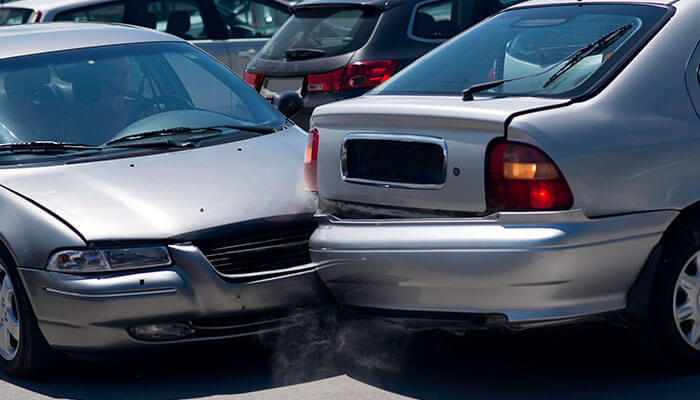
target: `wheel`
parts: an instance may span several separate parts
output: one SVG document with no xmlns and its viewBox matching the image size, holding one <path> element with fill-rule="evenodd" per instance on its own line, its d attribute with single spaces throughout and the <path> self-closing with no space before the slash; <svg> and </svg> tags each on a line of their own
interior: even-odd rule
<svg viewBox="0 0 700 400">
<path fill-rule="evenodd" d="M 36 376 L 59 360 L 59 354 L 50 347 L 41 333 L 18 274 L 14 266 L 1 259 L 0 261 L 0 367 L 12 377 L 25 378 Z"/>
<path fill-rule="evenodd" d="M 661 356 L 668 362 L 677 362 L 679 366 L 700 365 L 700 314 L 700 229 L 689 221 L 679 224 L 663 243 L 662 257 L 653 282 L 648 327 Z"/>
</svg>

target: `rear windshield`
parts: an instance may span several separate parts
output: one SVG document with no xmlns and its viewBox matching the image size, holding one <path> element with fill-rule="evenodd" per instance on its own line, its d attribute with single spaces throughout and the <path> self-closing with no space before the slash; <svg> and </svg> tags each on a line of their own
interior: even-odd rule
<svg viewBox="0 0 700 400">
<path fill-rule="evenodd" d="M 620 65 L 635 49 L 655 25 L 664 18 L 668 10 L 662 7 L 635 5 L 585 5 L 553 6 L 506 11 L 462 34 L 418 60 L 396 76 L 374 90 L 372 94 L 409 94 L 460 95 L 463 90 L 475 84 L 504 79 L 524 77 L 479 93 L 479 95 L 525 95 L 555 97 L 576 97 L 595 85 L 614 65 Z M 576 53 L 606 35 L 613 38 L 607 45 L 584 52 L 581 57 L 575 57 Z M 573 58 L 581 58 L 571 66 Z"/>
<path fill-rule="evenodd" d="M 376 24 L 379 15 L 379 11 L 350 7 L 324 7 L 318 8 L 296 10 L 294 14 L 262 49 L 260 57 L 265 59 L 276 60 L 283 60 L 287 59 L 286 51 L 295 49 L 314 50 L 317 57 L 329 57 L 347 53 L 357 50 L 367 42 Z"/>
<path fill-rule="evenodd" d="M 31 9 L 13 8 L 0 8 L 0 26 L 15 25 L 23 24 L 27 22 L 33 12 Z"/>
</svg>

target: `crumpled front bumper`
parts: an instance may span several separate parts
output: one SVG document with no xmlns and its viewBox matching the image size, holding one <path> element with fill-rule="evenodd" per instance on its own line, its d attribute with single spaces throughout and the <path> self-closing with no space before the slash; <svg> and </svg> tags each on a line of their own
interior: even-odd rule
<svg viewBox="0 0 700 400">
<path fill-rule="evenodd" d="M 310 264 L 307 270 L 293 274 L 254 282 L 240 283 L 227 282 L 218 275 L 202 253 L 193 245 L 169 245 L 173 263 L 171 267 L 142 270 L 134 270 L 107 276 L 81 276 L 24 268 L 19 271 L 37 318 L 40 328 L 50 345 L 63 350 L 76 351 L 110 350 L 133 347 L 145 347 L 167 343 L 218 340 L 270 331 L 299 322 L 304 311 L 290 314 L 292 310 L 314 309 L 328 299 L 327 291 Z M 196 332 L 192 337 L 175 340 L 153 342 L 136 339 L 126 330 L 130 327 L 160 323 L 172 323 L 177 322 L 191 323 Z"/>
<path fill-rule="evenodd" d="M 439 319 L 449 315 L 500 315 L 513 325 L 570 319 L 625 309 L 626 295 L 653 248 L 678 212 L 660 211 L 593 219 L 589 219 L 579 210 L 563 212 L 503 213 L 484 218 L 464 219 L 439 219 L 341 220 L 331 217 L 323 221 L 311 238 L 312 260 L 318 264 L 318 273 L 340 304 L 378 311 L 412 313 L 423 316 L 431 314 Z"/>
</svg>

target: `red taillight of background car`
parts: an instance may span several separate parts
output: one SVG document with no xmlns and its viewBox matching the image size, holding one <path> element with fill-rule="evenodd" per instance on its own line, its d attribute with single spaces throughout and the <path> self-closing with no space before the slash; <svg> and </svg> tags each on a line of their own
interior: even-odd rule
<svg viewBox="0 0 700 400">
<path fill-rule="evenodd" d="M 564 210 L 572 208 L 573 203 L 573 197 L 566 181 L 558 168 L 546 154 L 533 146 L 511 142 L 498 142 L 491 145 L 487 151 L 486 192 L 487 208 L 494 210 L 509 210 L 513 211 L 536 210 Z"/>
<path fill-rule="evenodd" d="M 251 73 L 245 70 L 244 75 L 244 81 L 250 86 L 257 91 L 259 91 L 262 85 L 263 80 L 264 76 L 260 74 Z"/>
<path fill-rule="evenodd" d="M 319 92 L 336 91 L 340 89 L 345 67 L 328 73 L 318 74 L 311 74 L 307 76 L 307 92 Z"/>
<path fill-rule="evenodd" d="M 304 178 L 305 188 L 310 191 L 317 191 L 317 169 L 318 151 L 319 139 L 318 130 L 314 129 L 309 132 L 304 159 Z"/>
<path fill-rule="evenodd" d="M 380 60 L 378 61 L 368 61 L 356 62 L 334 71 L 328 73 L 318 74 L 311 74 L 307 76 L 307 92 L 321 92 L 375 87 L 387 80 L 395 73 L 399 63 L 395 60 Z"/>
<path fill-rule="evenodd" d="M 34 10 L 30 16 L 29 15 L 28 21 L 32 23 L 36 23 L 40 22 L 42 16 L 42 12 L 38 10 Z"/>
</svg>

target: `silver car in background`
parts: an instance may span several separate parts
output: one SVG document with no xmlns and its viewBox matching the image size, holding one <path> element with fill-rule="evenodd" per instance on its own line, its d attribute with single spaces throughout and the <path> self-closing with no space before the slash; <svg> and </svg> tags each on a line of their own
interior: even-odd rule
<svg viewBox="0 0 700 400">
<path fill-rule="evenodd" d="M 0 367 L 12 375 L 29 375 L 49 365 L 54 349 L 71 352 L 158 347 L 175 343 L 218 340 L 274 330 L 286 325 L 289 309 L 317 303 L 325 293 L 310 261 L 307 241 L 316 225 L 312 218 L 314 202 L 302 183 L 303 148 L 308 136 L 222 65 L 182 39 L 142 28 L 98 24 L 53 23 L 0 28 L 0 264 Z"/>
<path fill-rule="evenodd" d="M 700 88 L 699 77 L 700 1 L 542 1 L 515 5 L 434 50 L 364 97 L 317 108 L 313 114 L 306 158 L 307 185 L 318 193 L 320 226 L 311 238 L 312 257 L 325 283 L 341 304 L 360 312 L 396 320 L 413 327 L 458 329 L 498 325 L 518 329 L 604 318 L 626 323 L 655 341 L 668 357 L 700 361 L 700 179 Z"/>
<path fill-rule="evenodd" d="M 267 41 L 290 16 L 291 11 L 286 3 L 280 0 L 22 0 L 0 6 L 0 26 L 32 23 L 61 21 L 125 23 L 149 28 L 173 34 L 187 40 L 196 45 L 229 67 L 233 72 L 242 77 L 246 65 Z"/>
</svg>

